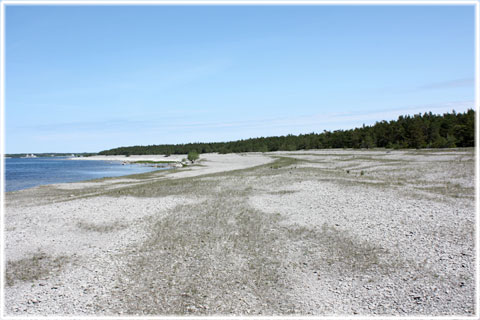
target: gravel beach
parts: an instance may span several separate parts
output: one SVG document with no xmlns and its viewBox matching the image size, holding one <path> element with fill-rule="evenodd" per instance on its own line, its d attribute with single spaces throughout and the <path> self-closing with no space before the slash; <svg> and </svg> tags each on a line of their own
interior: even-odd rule
<svg viewBox="0 0 480 320">
<path fill-rule="evenodd" d="M 200 154 L 200 161 L 186 167 L 122 177 L 44 186 L 5 194 L 4 237 L 6 272 L 4 310 L 6 316 L 23 315 L 96 315 L 100 316 L 139 315 L 330 315 L 475 316 L 475 150 L 470 149 L 399 150 L 308 150 L 304 151 L 236 154 Z M 93 156 L 85 159 L 129 161 L 180 161 L 185 155 L 161 156 Z"/>
</svg>

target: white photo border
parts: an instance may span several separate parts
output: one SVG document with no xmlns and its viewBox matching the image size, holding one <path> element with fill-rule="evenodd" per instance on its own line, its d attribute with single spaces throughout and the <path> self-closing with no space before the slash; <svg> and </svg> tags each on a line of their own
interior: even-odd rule
<svg viewBox="0 0 480 320">
<path fill-rule="evenodd" d="M 480 106 L 480 47 L 479 43 L 480 31 L 480 0 L 460 0 L 456 1 L 448 0 L 358 0 L 300 0 L 296 1 L 292 0 L 243 0 L 197 0 L 169 0 L 165 1 L 159 0 L 30 0 L 0 0 L 0 153 L 0 234 L 1 238 L 0 255 L 1 259 L 0 268 L 0 318 L 5 319 L 105 319 L 139 319 L 143 320 L 156 319 L 253 319 L 353 319 L 357 320 L 368 319 L 448 319 L 478 319 L 480 315 L 479 291 L 480 281 L 480 220 L 479 213 L 480 207 L 479 200 L 480 196 L 479 181 L 480 168 L 479 164 L 480 132 L 479 116 Z M 245 6 L 266 5 L 270 6 L 287 5 L 295 6 L 344 5 L 375 5 L 379 6 L 390 5 L 429 5 L 433 6 L 444 5 L 458 6 L 465 5 L 474 6 L 475 12 L 475 96 L 475 104 L 474 109 L 476 113 L 475 134 L 475 174 L 476 218 L 475 247 L 476 251 L 475 264 L 476 269 L 475 288 L 475 314 L 471 316 L 340 316 L 9 316 L 5 315 L 4 304 L 5 300 L 4 291 L 5 260 L 4 255 L 4 221 L 5 199 L 5 68 L 5 10 L 8 5 L 16 6 L 23 5 L 43 6 L 48 5 L 60 6 L 65 5 L 84 5 L 88 6 L 103 5 L 128 5 L 133 6 L 150 5 L 177 6 L 200 5 L 218 5 Z"/>
</svg>

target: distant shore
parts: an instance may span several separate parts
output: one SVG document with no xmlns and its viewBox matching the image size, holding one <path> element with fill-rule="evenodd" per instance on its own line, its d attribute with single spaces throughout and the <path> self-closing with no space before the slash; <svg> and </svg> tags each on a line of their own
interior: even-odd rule
<svg viewBox="0 0 480 320">
<path fill-rule="evenodd" d="M 220 154 L 216 153 L 208 153 L 204 154 L 200 154 L 200 158 L 193 163 L 187 160 L 188 155 L 184 154 L 177 154 L 166 157 L 163 155 L 133 155 L 129 156 L 117 155 L 107 156 L 99 155 L 87 157 L 72 157 L 71 160 L 90 160 L 113 161 L 118 161 L 128 163 L 134 163 L 144 161 L 150 161 L 154 162 L 167 161 L 172 163 L 176 168 L 183 167 L 182 162 L 188 166 L 188 171 L 180 172 L 175 173 L 174 177 L 182 177 L 213 173 L 241 169 L 264 164 L 275 160 L 270 157 L 261 153 L 248 153 L 248 157 L 243 153 Z"/>
<path fill-rule="evenodd" d="M 182 162 L 182 159 L 187 159 L 187 155 L 171 155 L 167 157 L 163 155 L 133 155 L 129 156 L 119 155 L 113 155 L 109 156 L 101 155 L 93 155 L 95 156 L 83 157 L 71 157 L 67 159 L 72 160 L 90 160 L 113 161 L 131 162 L 142 161 L 161 161 L 178 162 L 178 163 Z"/>
</svg>

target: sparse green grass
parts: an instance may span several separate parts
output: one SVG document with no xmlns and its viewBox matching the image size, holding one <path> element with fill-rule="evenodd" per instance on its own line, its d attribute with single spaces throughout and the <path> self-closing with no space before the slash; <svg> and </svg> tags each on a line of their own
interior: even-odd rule
<svg viewBox="0 0 480 320">
<path fill-rule="evenodd" d="M 431 192 L 432 193 L 455 198 L 470 198 L 474 199 L 475 195 L 474 192 L 475 192 L 474 188 L 467 188 L 462 186 L 458 184 L 448 183 L 443 184 L 439 184 L 435 186 L 424 187 L 420 185 L 416 185 L 415 188 L 419 190 Z"/>
<path fill-rule="evenodd" d="M 363 162 L 365 161 L 378 163 L 376 164 L 380 165 L 397 164 L 402 162 L 406 162 L 404 160 L 394 159 L 386 159 L 381 157 L 385 156 L 387 155 L 369 156 L 360 156 L 356 156 L 348 157 L 344 157 L 342 156 L 335 160 L 341 162 L 355 162 L 359 161 Z"/>
<path fill-rule="evenodd" d="M 164 179 L 140 184 L 133 186 L 128 186 L 104 192 L 104 195 L 113 196 L 125 196 L 148 197 L 154 197 L 174 195 L 208 195 L 210 188 L 214 186 L 214 182 L 203 179 L 200 177 L 189 178 L 171 179 Z"/>
<path fill-rule="evenodd" d="M 279 190 L 281 191 L 277 191 L 269 192 L 270 195 L 282 195 L 293 194 L 299 191 L 293 190 Z"/>
<path fill-rule="evenodd" d="M 176 163 L 176 161 L 147 161 L 144 160 L 140 161 L 135 161 L 131 163 L 138 164 L 167 164 Z"/>
<path fill-rule="evenodd" d="M 133 174 L 123 176 L 115 177 L 108 177 L 91 180 L 90 180 L 84 182 L 98 182 L 111 181 L 127 179 L 138 180 L 147 180 L 159 177 L 160 176 L 167 174 L 176 169 L 171 169 L 165 170 L 165 168 L 158 168 L 148 172 Z"/>
<path fill-rule="evenodd" d="M 296 158 L 290 157 L 274 157 L 278 159 L 277 160 L 269 165 L 270 168 L 273 169 L 278 169 L 283 168 L 297 164 L 303 161 Z"/>
<path fill-rule="evenodd" d="M 466 148 L 442 148 L 422 149 L 402 149 L 405 153 L 411 155 L 426 154 L 426 155 L 438 153 L 457 153 L 462 152 L 467 153 L 474 152 L 475 148 L 473 147 L 468 147 Z"/>
<path fill-rule="evenodd" d="M 126 228 L 127 226 L 126 224 L 119 221 L 115 221 L 111 223 L 97 224 L 87 222 L 83 221 L 80 221 L 77 223 L 77 227 L 82 230 L 90 232 L 105 233 L 121 230 Z"/>
<path fill-rule="evenodd" d="M 7 286 L 11 286 L 20 281 L 24 282 L 37 280 L 47 276 L 50 274 L 59 272 L 69 260 L 68 258 L 63 256 L 57 257 L 53 257 L 49 256 L 44 253 L 35 253 L 32 257 L 14 261 L 8 261 L 6 265 L 5 274 L 5 278 Z"/>
<path fill-rule="evenodd" d="M 389 254 L 387 250 L 363 240 L 357 238 L 348 233 L 330 225 L 325 224 L 319 229 L 312 229 L 302 226 L 294 227 L 288 230 L 292 239 L 301 240 L 304 247 L 303 252 L 307 254 L 306 258 L 312 261 L 312 267 L 318 269 L 335 268 L 336 272 L 343 274 L 348 273 L 366 273 L 373 270 L 385 274 L 394 269 L 399 268 L 402 264 L 399 260 L 390 258 L 388 262 L 382 257 Z"/>
</svg>

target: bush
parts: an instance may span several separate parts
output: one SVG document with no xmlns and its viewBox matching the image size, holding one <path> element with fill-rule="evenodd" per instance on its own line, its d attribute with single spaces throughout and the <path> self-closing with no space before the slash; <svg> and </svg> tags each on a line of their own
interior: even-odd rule
<svg viewBox="0 0 480 320">
<path fill-rule="evenodd" d="M 192 151 L 188 153 L 188 160 L 192 162 L 193 164 L 198 158 L 199 160 L 199 155 L 196 151 Z"/>
</svg>

